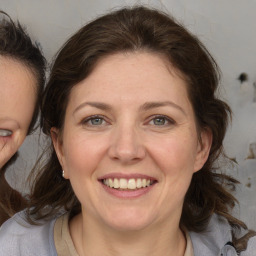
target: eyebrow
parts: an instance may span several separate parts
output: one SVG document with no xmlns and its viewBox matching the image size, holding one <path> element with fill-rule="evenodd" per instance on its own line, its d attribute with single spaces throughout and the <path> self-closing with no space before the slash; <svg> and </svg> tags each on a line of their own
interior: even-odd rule
<svg viewBox="0 0 256 256">
<path fill-rule="evenodd" d="M 111 106 L 107 104 L 99 102 L 85 102 L 81 104 L 77 107 L 75 109 L 73 112 L 73 115 L 82 108 L 86 107 L 84 106 L 89 106 L 93 107 L 106 111 L 111 110 Z"/>
<path fill-rule="evenodd" d="M 144 111 L 160 107 L 170 106 L 175 108 L 179 110 L 184 114 L 186 115 L 186 113 L 182 107 L 171 101 L 165 101 L 163 102 L 147 102 L 143 104 L 140 108 L 141 111 Z"/>
<path fill-rule="evenodd" d="M 182 107 L 171 101 L 166 101 L 162 102 L 147 102 L 142 105 L 139 109 L 139 111 L 145 111 L 156 108 L 161 107 L 170 106 L 175 108 L 182 112 L 182 113 L 186 115 L 186 113 Z M 85 102 L 76 107 L 74 111 L 73 110 L 73 115 L 78 111 L 86 106 L 89 106 L 97 108 L 101 110 L 108 111 L 112 109 L 113 108 L 109 105 L 104 103 L 98 102 Z"/>
</svg>

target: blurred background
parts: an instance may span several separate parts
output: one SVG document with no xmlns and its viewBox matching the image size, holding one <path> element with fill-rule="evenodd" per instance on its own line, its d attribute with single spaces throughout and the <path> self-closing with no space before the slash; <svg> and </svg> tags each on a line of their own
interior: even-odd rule
<svg viewBox="0 0 256 256">
<path fill-rule="evenodd" d="M 236 195 L 241 205 L 235 209 L 235 213 L 252 228 L 256 229 L 256 26 L 256 0 L 164 0 L 146 1 L 110 0 L 0 0 L 0 9 L 8 13 L 14 20 L 18 20 L 27 27 L 27 30 L 33 39 L 39 43 L 47 59 L 50 63 L 57 51 L 67 39 L 71 35 L 83 25 L 92 19 L 106 12 L 120 7 L 141 4 L 152 6 L 169 13 L 182 23 L 192 32 L 197 35 L 206 46 L 214 57 L 222 70 L 222 86 L 221 95 L 230 105 L 233 111 L 233 121 L 228 131 L 225 141 L 225 152 L 232 160 L 224 165 L 221 170 L 233 176 L 242 183 L 237 187 Z M 15 165 L 11 166 L 7 178 L 11 185 L 24 193 L 29 189 L 25 179 L 42 150 L 45 139 L 38 131 L 28 137 L 20 150 L 20 155 Z"/>
</svg>

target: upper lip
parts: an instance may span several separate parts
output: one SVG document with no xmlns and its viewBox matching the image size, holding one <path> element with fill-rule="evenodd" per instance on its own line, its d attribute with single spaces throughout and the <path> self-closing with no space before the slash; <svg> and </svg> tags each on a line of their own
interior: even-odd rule
<svg viewBox="0 0 256 256">
<path fill-rule="evenodd" d="M 157 179 L 151 176 L 137 173 L 126 174 L 122 173 L 110 173 L 99 177 L 98 180 L 102 180 L 111 178 L 114 179 L 114 178 L 121 179 L 121 178 L 126 179 L 133 179 L 131 178 L 140 179 L 138 178 L 144 179 L 148 179 L 156 181 Z"/>
</svg>

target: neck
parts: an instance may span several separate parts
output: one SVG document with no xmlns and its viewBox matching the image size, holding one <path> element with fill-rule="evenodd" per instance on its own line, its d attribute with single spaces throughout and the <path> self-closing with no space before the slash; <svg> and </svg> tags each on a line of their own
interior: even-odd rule
<svg viewBox="0 0 256 256">
<path fill-rule="evenodd" d="M 185 251 L 186 241 L 183 233 L 177 224 L 176 226 L 170 225 L 166 225 L 166 223 L 159 223 L 153 227 L 148 227 L 142 230 L 136 231 L 130 231 L 114 230 L 108 227 L 104 227 L 97 222 L 90 219 L 90 221 L 85 218 L 80 214 L 73 218 L 70 223 L 71 236 L 77 251 L 80 256 L 98 255 L 111 256 L 144 256 L 148 255 L 155 256 L 163 255 L 178 256 L 183 256 Z"/>
</svg>

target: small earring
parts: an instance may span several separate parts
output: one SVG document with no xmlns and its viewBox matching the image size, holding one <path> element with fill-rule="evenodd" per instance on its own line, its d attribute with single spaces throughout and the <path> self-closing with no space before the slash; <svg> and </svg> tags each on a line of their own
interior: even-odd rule
<svg viewBox="0 0 256 256">
<path fill-rule="evenodd" d="M 65 173 L 63 169 L 62 172 L 62 177 L 65 178 Z"/>
</svg>

